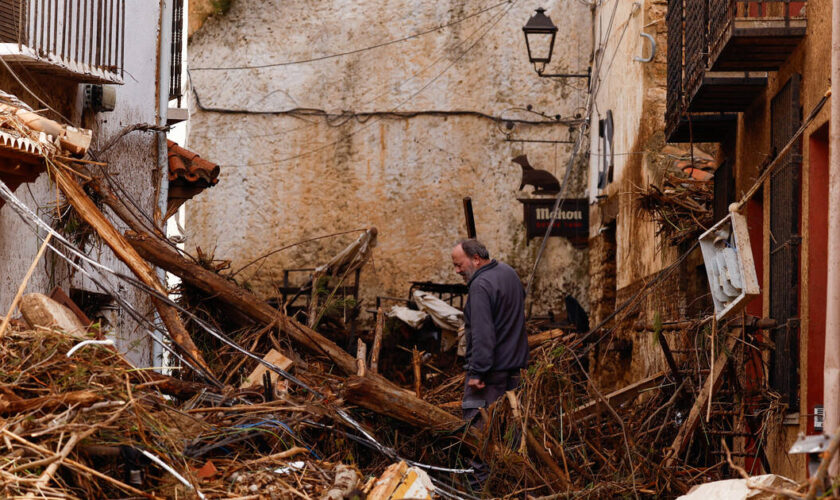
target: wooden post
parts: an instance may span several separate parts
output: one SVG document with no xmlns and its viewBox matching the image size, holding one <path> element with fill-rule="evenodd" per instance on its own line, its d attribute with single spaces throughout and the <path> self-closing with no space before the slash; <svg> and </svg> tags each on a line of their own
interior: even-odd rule
<svg viewBox="0 0 840 500">
<path fill-rule="evenodd" d="M 374 340 L 372 346 L 370 360 L 370 371 L 375 374 L 378 373 L 378 364 L 383 332 L 384 326 L 384 316 L 382 308 L 380 306 L 377 311 L 376 323 L 374 336 Z"/>
<path fill-rule="evenodd" d="M 357 365 L 357 375 L 363 378 L 366 374 L 367 369 L 366 366 L 366 354 L 367 352 L 366 345 L 361 338 L 358 338 L 356 359 Z"/>
<path fill-rule="evenodd" d="M 124 262 L 140 281 L 165 296 L 168 292 L 159 281 L 154 271 L 129 244 L 87 195 L 78 183 L 60 168 L 52 168 L 51 172 L 57 184 L 75 210 L 98 234 L 120 260 Z M 204 370 L 212 376 L 212 372 L 184 326 L 175 308 L 158 299 L 153 297 L 152 302 L 174 342 Z"/>
<path fill-rule="evenodd" d="M 705 408 L 720 386 L 724 370 L 729 360 L 730 354 L 734 349 L 741 329 L 735 329 L 726 340 L 726 348 L 718 356 L 686 419 L 683 423 L 672 445 L 666 454 L 665 466 L 669 467 L 682 455 L 689 443 L 690 439 L 700 422 Z"/>
<path fill-rule="evenodd" d="M 415 394 L 417 398 L 421 398 L 422 378 L 422 351 L 418 351 L 415 345 L 412 350 L 412 359 L 414 378 L 414 386 Z"/>
</svg>

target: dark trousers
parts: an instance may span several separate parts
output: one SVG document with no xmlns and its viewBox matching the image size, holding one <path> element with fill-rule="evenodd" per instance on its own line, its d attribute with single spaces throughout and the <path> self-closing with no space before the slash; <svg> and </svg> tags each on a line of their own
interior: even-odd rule
<svg viewBox="0 0 840 500">
<path fill-rule="evenodd" d="M 491 372 L 485 376 L 485 387 L 481 389 L 468 386 L 466 380 L 462 405 L 463 418 L 476 428 L 483 429 L 485 423 L 480 415 L 480 409 L 487 407 L 502 397 L 508 391 L 518 388 L 520 381 L 519 369 L 513 371 Z M 490 474 L 490 467 L 482 460 L 476 457 L 467 461 L 475 471 L 467 477 L 472 492 L 481 492 Z"/>
<path fill-rule="evenodd" d="M 485 388 L 479 389 L 466 385 L 469 378 L 468 374 L 465 381 L 464 396 L 462 402 L 462 406 L 463 418 L 479 428 L 483 428 L 483 423 L 480 418 L 476 419 L 480 408 L 486 408 L 494 402 L 503 397 L 506 392 L 518 388 L 520 381 L 520 377 L 519 370 L 508 371 L 490 372 L 485 376 Z"/>
</svg>

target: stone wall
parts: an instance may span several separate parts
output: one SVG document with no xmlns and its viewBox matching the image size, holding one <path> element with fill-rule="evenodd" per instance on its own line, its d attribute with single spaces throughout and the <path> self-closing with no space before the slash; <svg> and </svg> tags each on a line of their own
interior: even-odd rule
<svg viewBox="0 0 840 500">
<path fill-rule="evenodd" d="M 535 167 L 549 171 L 562 180 L 572 145 L 564 143 L 508 142 L 512 139 L 565 141 L 572 135 L 568 126 L 559 122 L 578 114 L 586 96 L 574 86 L 536 76 L 528 62 L 521 28 L 532 13 L 531 5 L 444 1 L 438 2 L 365 0 L 357 2 L 236 0 L 226 14 L 211 16 L 190 40 L 190 63 L 193 88 L 188 146 L 223 166 L 219 184 L 187 205 L 188 248 L 201 247 L 239 268 L 277 248 L 314 237 L 371 226 L 379 229 L 379 243 L 362 275 L 362 293 L 368 308 L 376 295 L 406 296 L 411 281 L 459 282 L 448 256 L 453 242 L 466 234 L 461 198 L 472 196 L 478 234 L 494 256 L 513 265 L 524 279 L 531 270 L 540 240 L 526 241 L 522 206 L 516 197 L 529 197 L 529 188 L 520 192 L 521 169 L 510 160 L 524 152 Z M 535 282 L 533 313 L 562 312 L 562 296 L 570 293 L 587 307 L 587 251 L 573 248 L 567 239 L 551 238 Z M 273 296 L 285 270 L 322 264 L 355 236 L 350 234 L 292 247 L 246 269 L 238 276 L 265 297 Z M 557 1 L 544 5 L 559 24 L 565 19 L 576 19 L 575 29 L 559 31 L 552 71 L 577 71 L 587 66 L 591 43 L 589 9 L 580 3 Z M 447 24 L 451 26 L 402 42 L 341 57 L 260 69 L 212 70 L 206 68 L 305 60 L 378 44 Z M 575 163 L 566 197 L 585 197 L 585 160 Z"/>
</svg>

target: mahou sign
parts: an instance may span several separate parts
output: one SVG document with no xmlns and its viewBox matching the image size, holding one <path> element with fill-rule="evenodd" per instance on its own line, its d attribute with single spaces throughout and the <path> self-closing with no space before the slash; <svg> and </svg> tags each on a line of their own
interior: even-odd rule
<svg viewBox="0 0 840 500">
<path fill-rule="evenodd" d="M 589 224 L 588 220 L 589 210 L 588 199 L 562 199 L 558 213 L 551 231 L 550 236 L 555 236 L 568 238 L 576 245 L 587 245 Z M 557 199 L 540 198 L 542 199 L 518 199 L 523 204 L 527 238 L 543 237 L 545 234 L 552 217 L 552 211 Z"/>
</svg>

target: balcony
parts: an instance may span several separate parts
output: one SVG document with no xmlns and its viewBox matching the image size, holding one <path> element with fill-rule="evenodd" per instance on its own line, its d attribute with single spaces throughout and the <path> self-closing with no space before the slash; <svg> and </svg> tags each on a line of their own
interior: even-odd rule
<svg viewBox="0 0 840 500">
<path fill-rule="evenodd" d="M 5 61 L 17 63 L 28 70 L 62 77 L 81 83 L 119 84 L 123 83 L 125 15 L 125 0 L 3 0 L 0 4 L 0 55 Z"/>
<path fill-rule="evenodd" d="M 786 0 L 670 0 L 667 13 L 668 36 L 666 136 L 669 142 L 718 142 L 731 133 L 737 120 L 737 114 L 747 109 L 758 95 L 762 93 L 767 83 L 767 72 L 776 71 L 792 53 L 806 32 L 805 2 Z"/>
</svg>

